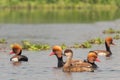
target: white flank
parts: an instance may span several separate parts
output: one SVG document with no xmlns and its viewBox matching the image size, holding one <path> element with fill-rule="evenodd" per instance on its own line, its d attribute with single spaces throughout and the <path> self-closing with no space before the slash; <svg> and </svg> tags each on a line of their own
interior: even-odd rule
<svg viewBox="0 0 120 80">
<path fill-rule="evenodd" d="M 12 61 L 17 62 L 18 62 L 18 58 L 12 58 Z"/>
<path fill-rule="evenodd" d="M 102 52 L 98 53 L 99 56 L 106 56 L 106 53 Z"/>
</svg>

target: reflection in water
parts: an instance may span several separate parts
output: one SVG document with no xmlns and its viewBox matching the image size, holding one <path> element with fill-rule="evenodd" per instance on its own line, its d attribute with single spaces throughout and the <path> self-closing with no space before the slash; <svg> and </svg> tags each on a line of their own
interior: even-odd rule
<svg viewBox="0 0 120 80">
<path fill-rule="evenodd" d="M 20 66 L 21 64 L 21 62 L 11 62 L 13 66 Z"/>
<path fill-rule="evenodd" d="M 41 10 L 3 10 L 5 11 L 1 10 L 0 11 L 0 23 L 89 23 L 99 21 L 105 21 L 119 19 L 120 17 L 120 10 L 100 10 L 102 9 L 94 10 L 90 9 L 80 10 L 74 10 L 70 9 L 72 10 L 47 10 L 48 11 L 44 10 L 40 11 Z"/>
<path fill-rule="evenodd" d="M 54 74 L 52 75 L 55 75 L 55 80 L 73 80 L 72 77 L 72 73 L 70 72 L 64 72 L 63 73 L 62 68 L 53 68 L 53 72 Z"/>
<path fill-rule="evenodd" d="M 113 57 L 106 57 L 106 60 L 109 60 Z"/>
</svg>

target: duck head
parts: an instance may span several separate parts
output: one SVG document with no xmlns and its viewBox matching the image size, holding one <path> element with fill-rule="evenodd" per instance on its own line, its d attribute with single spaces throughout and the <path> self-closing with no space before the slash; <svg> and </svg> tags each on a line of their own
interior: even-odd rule
<svg viewBox="0 0 120 80">
<path fill-rule="evenodd" d="M 106 37 L 105 39 L 105 43 L 106 42 L 108 46 L 113 45 L 114 45 L 112 37 Z"/>
<path fill-rule="evenodd" d="M 11 48 L 12 48 L 12 51 L 9 53 L 12 54 L 21 55 L 22 51 L 22 47 L 18 44 L 13 44 Z"/>
<path fill-rule="evenodd" d="M 61 56 L 62 58 L 62 48 L 59 46 L 56 45 L 52 47 L 52 53 L 51 51 L 50 56 L 55 55 L 60 58 Z"/>
<path fill-rule="evenodd" d="M 72 58 L 73 56 L 73 51 L 71 49 L 67 49 L 64 51 L 64 55 L 67 57 L 68 57 Z"/>
<path fill-rule="evenodd" d="M 88 54 L 87 59 L 90 63 L 94 63 L 96 60 L 96 62 L 100 62 L 100 61 L 97 56 L 98 56 L 96 52 L 92 51 L 91 50 Z"/>
</svg>

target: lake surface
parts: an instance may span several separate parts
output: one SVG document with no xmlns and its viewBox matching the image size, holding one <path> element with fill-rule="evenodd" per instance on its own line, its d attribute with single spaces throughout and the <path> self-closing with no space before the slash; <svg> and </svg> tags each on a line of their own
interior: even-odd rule
<svg viewBox="0 0 120 80">
<path fill-rule="evenodd" d="M 111 7 L 111 10 L 107 9 L 103 9 L 103 10 L 99 8 L 97 10 L 95 9 L 76 9 L 78 10 L 70 9 L 61 9 L 55 10 L 57 9 L 53 10 L 21 10 L 17 9 L 17 10 L 12 9 L 8 9 L 2 10 L 0 8 L 0 23 L 10 23 L 17 24 L 15 23 L 22 24 L 33 24 L 50 23 L 93 23 L 99 21 L 110 21 L 115 20 L 120 18 L 120 10 L 118 9 L 112 9 Z"/>
<path fill-rule="evenodd" d="M 113 20 L 115 21 L 105 22 L 100 22 L 88 24 L 0 24 L 0 38 L 4 38 L 7 40 L 8 44 L 1 45 L 0 48 L 5 47 L 5 49 L 1 49 L 0 58 L 0 69 L 1 67 L 0 73 L 1 71 L 0 79 L 5 80 L 106 80 L 104 79 L 113 80 L 119 80 L 120 78 L 120 57 L 119 59 L 120 53 L 119 54 L 120 46 L 120 40 L 114 40 L 114 43 L 117 45 L 111 46 L 111 50 L 113 53 L 112 57 L 108 60 L 104 59 L 106 58 L 104 57 L 99 56 L 99 57 L 101 61 L 100 63 L 96 63 L 99 67 L 99 69 L 94 72 L 80 72 L 68 73 L 62 72 L 62 69 L 59 69 L 55 68 L 57 65 L 57 60 L 55 56 L 51 56 L 50 58 L 49 54 L 51 51 L 52 50 L 42 51 L 23 51 L 23 55 L 25 55 L 29 58 L 29 62 L 25 63 L 24 62 L 19 66 L 13 66 L 13 65 L 9 60 L 12 55 L 9 55 L 10 48 L 9 44 L 17 42 L 15 43 L 20 43 L 22 39 L 23 40 L 30 40 L 36 42 L 41 42 L 48 43 L 52 45 L 64 43 L 70 45 L 76 42 L 83 42 L 89 39 L 97 37 L 105 38 L 107 36 L 115 36 L 113 35 L 106 35 L 102 34 L 102 31 L 106 29 L 111 28 L 118 30 L 120 30 L 120 20 Z M 88 51 L 92 50 L 101 49 L 105 49 L 104 45 L 94 45 L 92 48 L 88 49 L 72 49 L 74 52 L 74 58 L 77 59 L 82 59 L 80 60 L 86 59 L 86 54 L 87 56 Z M 7 45 L 7 49 L 6 46 L 6 45 Z M 65 62 L 65 57 L 64 60 Z"/>
</svg>

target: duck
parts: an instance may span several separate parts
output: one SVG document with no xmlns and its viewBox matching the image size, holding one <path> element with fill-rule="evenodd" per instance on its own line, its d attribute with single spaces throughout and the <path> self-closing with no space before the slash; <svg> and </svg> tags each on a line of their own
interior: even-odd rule
<svg viewBox="0 0 120 80">
<path fill-rule="evenodd" d="M 91 64 L 86 62 L 84 62 L 80 60 L 80 62 L 72 62 L 73 55 L 73 51 L 71 49 L 67 49 L 64 51 L 64 55 L 66 56 L 66 61 L 63 67 L 63 71 L 66 72 L 94 72 L 94 69 L 93 69 Z"/>
<path fill-rule="evenodd" d="M 20 55 L 22 54 L 22 46 L 18 44 L 13 44 L 11 48 L 12 48 L 12 52 L 11 50 L 10 54 L 16 54 L 14 56 L 10 58 L 10 61 L 17 62 L 25 61 L 26 63 L 28 61 L 28 57 L 24 55 Z"/>
<path fill-rule="evenodd" d="M 113 41 L 112 37 L 106 37 L 105 40 L 105 44 L 106 50 L 92 50 L 95 52 L 99 55 L 102 56 L 110 57 L 112 54 L 110 47 L 110 45 L 115 45 L 113 42 Z"/>
<path fill-rule="evenodd" d="M 50 56 L 55 55 L 56 56 L 58 61 L 57 66 L 59 68 L 63 67 L 63 66 L 65 62 L 63 60 L 62 52 L 62 48 L 58 45 L 54 45 L 52 48 L 52 52 L 48 55 Z"/>
<path fill-rule="evenodd" d="M 87 59 L 83 61 L 86 62 L 92 65 L 92 67 L 94 70 L 98 68 L 97 64 L 94 62 L 101 62 L 98 58 L 98 57 L 97 53 L 93 51 L 89 51 L 88 56 L 87 54 Z"/>
</svg>

